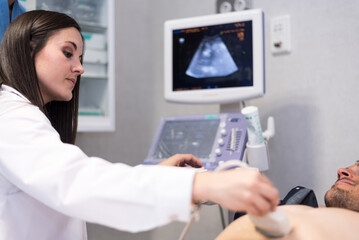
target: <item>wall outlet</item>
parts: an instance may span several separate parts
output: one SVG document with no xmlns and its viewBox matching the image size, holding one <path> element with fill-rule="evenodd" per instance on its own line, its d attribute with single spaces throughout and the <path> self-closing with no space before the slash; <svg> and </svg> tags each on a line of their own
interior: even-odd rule
<svg viewBox="0 0 359 240">
<path fill-rule="evenodd" d="M 290 26 L 290 17 L 289 15 L 285 15 L 283 16 L 275 17 L 271 19 L 271 32 L 270 30 L 271 38 L 271 49 L 272 53 L 289 53 L 291 50 Z"/>
</svg>

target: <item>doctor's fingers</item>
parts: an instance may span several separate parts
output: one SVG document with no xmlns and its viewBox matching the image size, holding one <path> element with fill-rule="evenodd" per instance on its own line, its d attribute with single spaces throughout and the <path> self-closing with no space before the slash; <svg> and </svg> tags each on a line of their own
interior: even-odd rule
<svg viewBox="0 0 359 240">
<path fill-rule="evenodd" d="M 270 180 L 262 174 L 261 179 L 261 183 L 259 184 L 257 189 L 258 193 L 262 198 L 267 200 L 267 202 L 269 202 L 271 206 L 271 209 L 274 210 L 279 203 L 279 192 L 278 190 Z"/>
<path fill-rule="evenodd" d="M 266 206 L 262 204 L 263 205 L 258 205 L 253 201 L 252 203 L 247 206 L 246 207 L 245 211 L 249 214 L 255 216 L 265 216 L 271 210 L 268 208 L 266 208 Z"/>
<path fill-rule="evenodd" d="M 274 184 L 262 173 L 255 169 L 238 168 L 240 169 L 236 169 L 243 174 L 249 175 L 249 179 L 248 179 L 250 183 L 253 182 L 253 183 L 257 182 L 261 182 L 266 183 L 272 186 L 274 186 Z M 241 175 L 237 176 L 240 177 Z"/>
<path fill-rule="evenodd" d="M 256 216 L 261 216 L 272 210 L 272 204 L 268 199 L 264 197 L 259 194 L 256 194 L 251 191 L 243 191 L 242 189 L 241 194 L 231 195 L 233 196 L 228 196 L 224 199 L 222 199 L 219 202 L 220 205 L 230 210 L 235 211 L 243 212 L 244 211 Z"/>
<path fill-rule="evenodd" d="M 198 167 L 204 167 L 203 163 L 196 157 L 192 155 L 188 155 L 188 157 L 184 158 L 183 159 L 182 164 L 181 162 L 181 166 L 185 166 Z"/>
<path fill-rule="evenodd" d="M 198 167 L 202 167 L 203 165 L 199 159 L 198 158 L 191 154 L 177 154 L 172 156 L 158 164 L 158 165 L 173 166 L 180 166 L 182 167 L 187 166 Z"/>
<path fill-rule="evenodd" d="M 253 197 L 251 202 L 250 203 L 248 208 L 247 211 L 249 214 L 257 216 L 263 216 L 269 212 L 272 211 L 274 211 L 277 205 L 278 204 L 273 204 L 273 201 L 262 195 L 258 195 L 258 196 Z"/>
<path fill-rule="evenodd" d="M 191 154 L 178 154 L 174 156 L 176 156 L 180 159 L 178 163 L 178 166 L 182 166 L 182 167 L 186 166 L 197 167 L 201 167 L 205 166 L 203 164 L 198 158 Z"/>
<path fill-rule="evenodd" d="M 255 185 L 256 187 L 251 188 L 252 192 L 253 202 L 256 205 L 259 212 L 257 213 L 260 215 L 265 214 L 261 211 L 265 211 L 265 213 L 269 210 L 275 210 L 276 207 L 279 203 L 279 192 L 274 186 L 267 178 L 263 176 L 262 181 Z"/>
<path fill-rule="evenodd" d="M 271 187 L 267 189 L 262 186 L 260 191 L 255 190 L 251 189 L 243 189 L 235 195 L 232 195 L 233 199 L 227 199 L 225 202 L 230 210 L 239 211 L 245 211 L 253 215 L 258 216 L 262 216 L 270 211 L 274 211 L 279 202 L 278 196 L 278 192 L 275 188 Z"/>
<path fill-rule="evenodd" d="M 253 172 L 248 175 L 247 171 L 246 178 L 246 187 L 242 188 L 240 195 L 238 197 L 238 201 L 242 201 L 248 207 L 254 204 L 255 209 L 254 212 L 255 215 L 261 215 L 265 213 L 270 210 L 275 210 L 275 209 L 279 202 L 279 192 L 274 186 L 272 182 L 266 177 L 262 174 L 258 172 L 253 174 Z"/>
</svg>

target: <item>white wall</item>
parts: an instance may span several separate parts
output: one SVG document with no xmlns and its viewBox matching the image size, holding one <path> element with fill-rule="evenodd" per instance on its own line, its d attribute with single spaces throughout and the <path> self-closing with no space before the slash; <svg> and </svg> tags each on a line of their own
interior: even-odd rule
<svg viewBox="0 0 359 240">
<path fill-rule="evenodd" d="M 359 28 L 356 20 L 359 12 L 359 2 L 354 0 L 346 1 L 341 4 L 333 0 L 302 1 L 264 0 L 256 0 L 255 7 L 263 8 L 266 14 L 266 36 L 269 41 L 269 21 L 271 17 L 287 14 L 291 15 L 292 39 L 292 52 L 287 55 L 275 56 L 267 51 L 267 93 L 265 97 L 252 103 L 259 106 L 263 117 L 273 115 L 277 122 L 277 135 L 270 144 L 270 150 L 272 161 L 272 166 L 268 174 L 284 195 L 293 186 L 298 184 L 314 189 L 321 204 L 326 190 L 331 186 L 336 178 L 337 169 L 351 164 L 359 158 L 359 151 L 356 147 L 358 140 L 357 135 L 359 131 L 357 106 L 359 85 L 358 55 L 359 49 Z"/>
<path fill-rule="evenodd" d="M 314 189 L 321 205 L 325 192 L 336 179 L 336 170 L 340 167 L 350 165 L 359 158 L 358 140 L 359 128 L 359 114 L 356 110 L 358 100 L 359 80 L 358 56 L 359 50 L 359 27 L 357 21 L 359 14 L 359 1 L 352 0 L 342 1 L 340 5 L 336 0 L 270 0 L 253 0 L 254 8 L 263 8 L 266 18 L 266 39 L 270 40 L 269 31 L 270 18 L 288 14 L 291 18 L 291 27 L 292 53 L 274 56 L 270 52 L 267 40 L 266 61 L 267 92 L 265 97 L 246 103 L 256 105 L 260 110 L 263 128 L 267 127 L 265 120 L 270 115 L 276 117 L 276 136 L 269 144 L 271 168 L 266 174 L 280 190 L 282 197 L 294 186 L 301 185 Z M 87 154 L 103 157 L 114 162 L 119 161 L 134 165 L 141 163 L 146 156 L 154 131 L 161 116 L 200 113 L 215 113 L 219 111 L 218 105 L 201 106 L 179 105 L 166 103 L 163 99 L 163 29 L 163 22 L 168 19 L 210 14 L 215 12 L 215 0 L 132 0 L 115 2 L 116 18 L 116 92 L 117 120 L 115 133 L 81 133 L 78 137 L 78 144 Z M 136 234 L 125 233 L 95 225 L 89 224 L 89 240 L 136 239 L 177 239 L 184 225 L 180 223 L 175 223 L 152 231 Z M 218 209 L 214 207 L 207 207 L 202 212 L 201 221 L 192 227 L 188 239 L 212 239 L 221 231 Z"/>
</svg>

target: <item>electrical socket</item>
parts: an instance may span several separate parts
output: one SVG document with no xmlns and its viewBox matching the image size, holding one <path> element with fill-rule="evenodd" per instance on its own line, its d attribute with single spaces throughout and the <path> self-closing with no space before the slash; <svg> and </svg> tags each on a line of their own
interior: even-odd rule
<svg viewBox="0 0 359 240">
<path fill-rule="evenodd" d="M 272 18 L 271 21 L 271 49 L 272 53 L 289 53 L 291 50 L 290 28 L 290 16 L 288 15 L 283 15 L 285 16 L 280 16 Z"/>
</svg>

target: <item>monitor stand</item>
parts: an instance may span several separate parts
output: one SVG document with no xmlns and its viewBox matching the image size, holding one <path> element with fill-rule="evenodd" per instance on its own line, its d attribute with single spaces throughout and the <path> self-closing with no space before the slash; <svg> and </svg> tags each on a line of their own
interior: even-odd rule
<svg viewBox="0 0 359 240">
<path fill-rule="evenodd" d="M 241 103 L 239 102 L 236 102 L 232 103 L 220 104 L 220 113 L 240 113 L 241 109 Z"/>
</svg>

